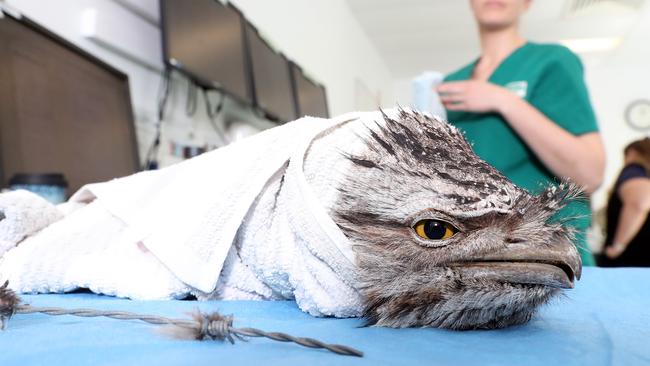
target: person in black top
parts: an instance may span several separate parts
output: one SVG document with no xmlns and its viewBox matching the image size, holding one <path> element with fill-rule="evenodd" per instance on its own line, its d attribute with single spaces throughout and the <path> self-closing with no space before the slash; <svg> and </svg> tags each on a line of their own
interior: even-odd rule
<svg viewBox="0 0 650 366">
<path fill-rule="evenodd" d="M 650 267 L 650 222 L 649 218 L 650 206 L 650 137 L 630 143 L 624 150 L 625 164 L 616 182 L 609 199 L 607 209 L 607 231 L 604 250 L 604 256 L 601 256 L 598 264 L 607 267 L 631 266 L 640 267 Z"/>
</svg>

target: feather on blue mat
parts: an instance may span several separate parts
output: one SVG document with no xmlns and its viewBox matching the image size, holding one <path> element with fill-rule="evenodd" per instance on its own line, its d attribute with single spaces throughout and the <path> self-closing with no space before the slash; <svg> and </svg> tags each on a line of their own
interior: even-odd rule
<svg viewBox="0 0 650 366">
<path fill-rule="evenodd" d="M 156 331 L 157 327 L 136 321 L 123 321 L 101 318 L 78 318 L 69 316 L 17 315 L 8 323 L 7 331 L 0 332 L 0 365 L 224 365 L 255 364 L 259 366 L 304 364 L 309 365 L 379 365 L 471 365 L 475 364 L 488 365 L 637 365 L 650 364 L 650 269 L 613 269 L 585 268 L 582 280 L 562 298 L 554 300 L 526 325 L 499 330 L 462 332 L 432 329 L 361 328 L 362 321 L 358 319 L 330 319 L 314 318 L 300 311 L 293 302 L 253 302 L 133 301 L 89 294 L 43 295 L 23 295 L 24 302 L 37 306 L 57 306 L 71 308 L 115 309 L 182 318 L 198 308 L 204 311 L 215 310 L 235 316 L 234 327 L 254 327 L 269 331 L 281 331 L 297 336 L 313 337 L 325 342 L 344 344 L 364 351 L 365 357 L 361 359 L 336 355 L 323 350 L 311 350 L 296 345 L 255 338 L 237 344 L 174 340 Z"/>
</svg>

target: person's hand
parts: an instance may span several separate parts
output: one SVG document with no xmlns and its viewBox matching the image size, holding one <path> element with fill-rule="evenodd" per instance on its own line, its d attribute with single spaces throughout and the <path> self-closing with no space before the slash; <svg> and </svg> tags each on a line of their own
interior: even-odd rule
<svg viewBox="0 0 650 366">
<path fill-rule="evenodd" d="M 437 87 L 437 92 L 439 93 L 441 101 L 446 109 L 453 111 L 463 111 L 484 113 L 485 112 L 499 112 L 501 108 L 514 94 L 504 88 L 485 81 L 471 80 L 461 81 L 443 83 Z"/>
<path fill-rule="evenodd" d="M 613 244 L 615 245 L 608 246 L 605 250 L 605 255 L 610 259 L 615 259 L 619 257 L 625 250 L 627 248 L 623 245 L 619 244 Z"/>
</svg>

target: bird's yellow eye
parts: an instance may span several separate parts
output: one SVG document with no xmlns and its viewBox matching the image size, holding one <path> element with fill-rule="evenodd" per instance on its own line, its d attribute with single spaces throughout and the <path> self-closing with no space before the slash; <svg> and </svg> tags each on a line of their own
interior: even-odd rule
<svg viewBox="0 0 650 366">
<path fill-rule="evenodd" d="M 452 225 L 444 221 L 438 220 L 429 219 L 425 219 L 420 221 L 415 224 L 414 229 L 417 235 L 424 239 L 433 240 L 443 240 L 451 238 L 458 230 Z"/>
</svg>

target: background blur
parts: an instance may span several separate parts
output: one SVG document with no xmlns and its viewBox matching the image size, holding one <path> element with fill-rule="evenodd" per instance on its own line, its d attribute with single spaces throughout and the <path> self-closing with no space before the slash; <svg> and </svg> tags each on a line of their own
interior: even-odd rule
<svg viewBox="0 0 650 366">
<path fill-rule="evenodd" d="M 326 87 L 330 116 L 352 111 L 411 104 L 411 79 L 426 70 L 449 72 L 475 59 L 479 51 L 478 38 L 468 1 L 430 0 L 233 0 L 231 1 L 273 46 L 300 65 L 307 74 Z M 523 24 L 524 35 L 532 41 L 563 43 L 580 55 L 586 68 L 586 79 L 605 142 L 608 156 L 605 184 L 595 194 L 593 203 L 596 210 L 604 205 L 607 193 L 622 165 L 622 150 L 625 144 L 649 133 L 629 127 L 625 120 L 625 110 L 634 101 L 650 97 L 650 3 L 643 0 L 534 0 Z M 157 97 L 164 67 L 161 45 L 159 0 L 4 0 L 6 4 L 62 37 L 128 75 L 140 157 L 144 158 L 154 136 L 158 102 Z M 215 131 L 210 125 L 203 107 L 189 117 L 185 112 L 185 79 L 175 74 L 165 118 L 159 159 L 161 167 L 181 160 L 166 148 L 169 144 L 208 145 L 216 140 Z M 271 125 L 263 118 L 231 100 L 226 100 L 220 120 L 241 121 L 263 128 Z"/>
</svg>

